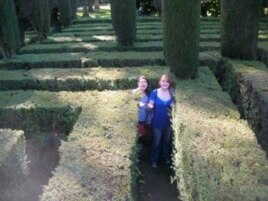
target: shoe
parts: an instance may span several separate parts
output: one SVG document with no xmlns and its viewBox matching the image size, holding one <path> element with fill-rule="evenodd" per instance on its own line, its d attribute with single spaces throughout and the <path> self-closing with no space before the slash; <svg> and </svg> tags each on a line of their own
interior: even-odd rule
<svg viewBox="0 0 268 201">
<path fill-rule="evenodd" d="M 153 168 L 157 168 L 158 167 L 156 162 L 153 162 L 152 165 Z"/>
</svg>

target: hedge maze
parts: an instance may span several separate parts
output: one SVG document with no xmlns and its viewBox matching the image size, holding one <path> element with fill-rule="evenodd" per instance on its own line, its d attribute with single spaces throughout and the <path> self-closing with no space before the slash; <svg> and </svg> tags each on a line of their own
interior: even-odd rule
<svg viewBox="0 0 268 201">
<path fill-rule="evenodd" d="M 156 17 L 138 17 L 137 22 L 137 39 L 132 47 L 121 47 L 117 45 L 110 19 L 88 19 L 79 18 L 74 21 L 72 26 L 50 36 L 42 43 L 36 43 L 32 32 L 27 33 L 26 38 L 27 45 L 20 49 L 16 59 L 0 60 L 0 144 L 5 145 L 0 160 L 0 173 L 8 175 L 5 186 L 1 187 L 1 191 L 14 183 L 14 175 L 20 180 L 13 189 L 7 190 L 2 194 L 6 200 L 30 200 L 28 190 L 34 184 L 29 184 L 29 175 L 37 173 L 31 164 L 36 163 L 37 168 L 49 166 L 44 175 L 48 176 L 39 186 L 33 200 L 51 201 L 68 200 L 72 201 L 95 200 L 136 200 L 137 174 L 136 160 L 139 149 L 136 137 L 136 102 L 131 95 L 131 89 L 135 88 L 138 76 L 146 75 L 151 82 L 151 88 L 156 87 L 161 74 L 170 70 L 165 63 L 163 52 L 161 20 Z M 176 80 L 177 104 L 173 112 L 174 146 L 173 160 L 175 176 L 182 200 L 253 200 L 266 201 L 268 196 L 268 164 L 267 160 L 268 104 L 267 83 L 268 79 L 267 58 L 268 29 L 266 20 L 261 22 L 259 34 L 258 55 L 260 61 L 251 62 L 235 61 L 220 56 L 220 22 L 218 18 L 201 18 L 200 66 L 197 78 L 185 81 Z M 37 159 L 31 150 L 38 154 Z M 12 156 L 13 164 L 8 160 Z M 9 175 L 9 170 L 15 173 Z M 16 189 L 18 193 L 12 193 Z"/>
</svg>

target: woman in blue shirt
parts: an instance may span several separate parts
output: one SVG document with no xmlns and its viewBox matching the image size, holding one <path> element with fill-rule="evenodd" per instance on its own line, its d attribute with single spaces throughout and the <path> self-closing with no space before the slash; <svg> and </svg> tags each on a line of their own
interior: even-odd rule
<svg viewBox="0 0 268 201">
<path fill-rule="evenodd" d="M 171 119 L 171 110 L 170 112 L 171 107 L 174 103 L 174 97 L 172 93 L 172 82 L 170 74 L 163 74 L 159 81 L 159 87 L 151 92 L 149 99 L 148 107 L 153 110 L 153 117 L 151 125 L 153 133 L 153 138 L 151 155 L 152 167 L 156 167 L 159 160 L 160 152 L 162 150 L 162 156 L 166 163 L 166 164 L 170 164 L 171 134 L 172 136 Z M 160 143 L 162 139 L 162 144 Z M 162 149 L 161 148 L 162 145 Z"/>
</svg>

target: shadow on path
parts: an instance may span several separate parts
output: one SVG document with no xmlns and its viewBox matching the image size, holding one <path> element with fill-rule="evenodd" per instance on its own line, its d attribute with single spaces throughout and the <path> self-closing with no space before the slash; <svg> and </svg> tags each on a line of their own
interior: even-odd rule
<svg viewBox="0 0 268 201">
<path fill-rule="evenodd" d="M 145 142 L 147 143 L 143 143 L 139 159 L 138 167 L 141 175 L 139 180 L 138 189 L 138 195 L 137 197 L 138 201 L 179 201 L 178 195 L 179 195 L 177 188 L 175 183 L 171 184 L 172 170 L 170 167 L 163 163 L 160 163 L 156 169 L 151 166 L 150 156 L 150 152 L 151 148 L 149 142 Z"/>
</svg>

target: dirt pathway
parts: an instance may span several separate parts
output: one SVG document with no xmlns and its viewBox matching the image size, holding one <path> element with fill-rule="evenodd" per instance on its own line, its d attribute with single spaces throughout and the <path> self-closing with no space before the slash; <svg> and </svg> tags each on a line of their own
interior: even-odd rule
<svg viewBox="0 0 268 201">
<path fill-rule="evenodd" d="M 160 163 L 157 168 L 152 168 L 150 160 L 150 146 L 147 142 L 147 144 L 143 145 L 140 155 L 140 161 L 138 165 L 141 175 L 140 181 L 138 187 L 138 201 L 179 201 L 178 195 L 178 191 L 175 183 L 171 184 L 171 181 L 172 171 L 170 167 L 163 163 Z"/>
</svg>

